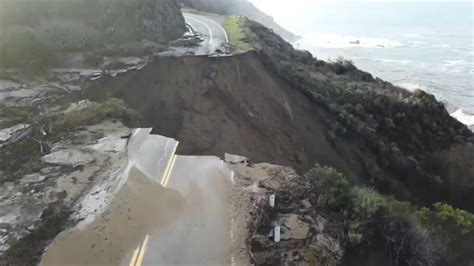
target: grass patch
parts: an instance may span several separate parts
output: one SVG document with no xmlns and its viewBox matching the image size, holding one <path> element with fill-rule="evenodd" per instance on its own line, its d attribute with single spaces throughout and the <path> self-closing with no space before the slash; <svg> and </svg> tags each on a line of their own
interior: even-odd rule
<svg viewBox="0 0 474 266">
<path fill-rule="evenodd" d="M 250 31 L 246 26 L 248 19 L 244 17 L 240 16 L 229 16 L 224 24 L 224 29 L 226 30 L 229 40 L 231 50 L 234 54 L 238 54 L 247 52 L 255 50 L 255 38 L 252 37 Z"/>
<path fill-rule="evenodd" d="M 122 120 L 127 123 L 139 120 L 139 116 L 136 111 L 126 106 L 123 100 L 115 99 L 110 99 L 103 103 L 97 103 L 93 102 L 85 103 L 84 106 L 78 105 L 72 109 L 64 113 L 59 114 L 53 117 L 53 128 L 57 133 L 69 131 L 81 126 L 92 125 L 99 123 L 107 119 L 117 119 Z"/>
<path fill-rule="evenodd" d="M 457 227 L 461 230 L 463 234 L 466 234 L 474 231 L 474 215 L 467 211 L 455 208 L 448 204 L 444 203 L 434 203 L 431 209 L 424 207 L 418 212 L 419 218 L 423 223 L 429 227 L 434 227 L 433 224 L 437 224 L 436 226 L 442 225 L 446 226 Z"/>
</svg>

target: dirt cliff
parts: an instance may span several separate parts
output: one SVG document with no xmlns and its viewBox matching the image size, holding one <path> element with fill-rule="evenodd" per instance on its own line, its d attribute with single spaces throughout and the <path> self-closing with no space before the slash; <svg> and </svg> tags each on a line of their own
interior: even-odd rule
<svg viewBox="0 0 474 266">
<path fill-rule="evenodd" d="M 104 100 L 110 97 L 124 98 L 128 104 L 142 114 L 144 127 L 153 127 L 156 133 L 175 138 L 181 142 L 178 152 L 182 154 L 211 154 L 222 157 L 225 152 L 245 155 L 257 162 L 268 162 L 283 165 L 291 165 L 302 171 L 309 169 L 317 161 L 334 166 L 349 172 L 359 171 L 357 163 L 350 155 L 352 147 L 344 142 L 334 145 L 329 142 L 326 136 L 327 128 L 321 121 L 328 113 L 315 105 L 299 91 L 294 89 L 266 68 L 254 52 L 238 56 L 221 58 L 198 57 L 160 58 L 139 71 L 132 71 L 114 78 L 106 78 L 90 84 L 84 96 L 94 99 Z"/>
<path fill-rule="evenodd" d="M 394 86 L 358 69 L 349 62 L 328 63 L 315 59 L 309 53 L 295 50 L 287 43 L 267 28 L 254 24 L 251 28 L 260 46 L 257 52 L 232 57 L 216 58 L 201 57 L 159 58 L 140 71 L 132 71 L 114 78 L 106 78 L 90 84 L 85 96 L 94 99 L 121 98 L 144 115 L 144 126 L 151 126 L 159 133 L 181 140 L 181 154 L 213 154 L 221 157 L 226 152 L 249 156 L 253 161 L 292 166 L 300 172 L 307 170 L 315 163 L 333 166 L 348 175 L 353 182 L 374 186 L 386 193 L 395 195 L 401 199 L 428 205 L 440 201 L 445 201 L 460 207 L 472 209 L 472 183 L 474 176 L 470 163 L 455 159 L 473 155 L 473 134 L 467 128 L 450 116 L 442 104 L 432 96 L 421 91 L 412 93 Z"/>
</svg>

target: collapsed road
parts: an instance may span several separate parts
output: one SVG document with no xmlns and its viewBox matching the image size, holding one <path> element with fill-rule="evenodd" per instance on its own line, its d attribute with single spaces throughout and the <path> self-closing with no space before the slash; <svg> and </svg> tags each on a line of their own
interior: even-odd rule
<svg viewBox="0 0 474 266">
<path fill-rule="evenodd" d="M 152 264 L 228 264 L 232 261 L 231 255 L 232 231 L 229 194 L 232 184 L 233 173 L 221 159 L 208 156 L 177 156 L 175 152 L 178 141 L 158 135 L 150 135 L 151 129 L 136 129 L 132 134 L 128 146 L 129 166 L 126 170 L 127 180 L 103 213 L 97 213 L 94 219 L 88 223 L 81 222 L 74 228 L 59 235 L 49 247 L 43 257 L 41 265 L 90 264 L 127 264 L 131 265 Z M 195 248 L 204 245 L 206 249 Z"/>
</svg>

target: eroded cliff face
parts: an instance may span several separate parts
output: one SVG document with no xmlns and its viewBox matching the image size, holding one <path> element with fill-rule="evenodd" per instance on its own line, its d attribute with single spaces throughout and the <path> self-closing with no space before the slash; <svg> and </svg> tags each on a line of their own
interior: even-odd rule
<svg viewBox="0 0 474 266">
<path fill-rule="evenodd" d="M 459 159 L 472 157 L 473 133 L 450 116 L 441 103 L 424 92 L 411 93 L 381 80 L 373 79 L 371 75 L 343 62 L 332 64 L 317 60 L 307 53 L 297 52 L 270 30 L 259 32 L 260 43 L 263 48 L 255 53 L 223 58 L 193 57 L 171 58 L 161 58 L 139 71 L 133 71 L 117 77 L 103 79 L 92 84 L 85 95 L 93 99 L 121 98 L 143 115 L 144 121 L 143 127 L 153 127 L 157 133 L 178 139 L 181 143 L 180 152 L 186 154 L 210 154 L 221 156 L 226 152 L 245 155 L 257 162 L 265 162 L 291 166 L 301 172 L 308 170 L 314 163 L 333 166 L 348 175 L 355 182 L 374 186 L 385 193 L 395 195 L 399 198 L 426 205 L 442 200 L 463 208 L 472 209 L 473 172 L 469 162 L 459 163 Z"/>
<path fill-rule="evenodd" d="M 105 6 L 106 14 L 102 27 L 109 36 L 111 41 L 122 41 L 127 39 L 131 33 L 138 40 L 145 38 L 155 41 L 164 42 L 181 37 L 185 30 L 185 23 L 178 3 L 174 0 L 147 0 L 137 1 L 117 0 L 115 1 L 107 1 Z"/>
</svg>

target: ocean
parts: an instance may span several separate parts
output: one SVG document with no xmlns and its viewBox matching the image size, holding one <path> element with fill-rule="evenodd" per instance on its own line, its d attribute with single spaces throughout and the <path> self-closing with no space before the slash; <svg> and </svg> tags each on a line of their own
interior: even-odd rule
<svg viewBox="0 0 474 266">
<path fill-rule="evenodd" d="M 254 3 L 273 16 L 277 22 L 303 38 L 293 44 L 297 48 L 309 50 L 316 57 L 323 60 L 334 60 L 341 56 L 354 62 L 357 67 L 385 80 L 410 90 L 419 88 L 435 95 L 437 99 L 445 102 L 449 112 L 460 121 L 474 128 L 474 28 L 473 24 L 474 8 L 472 2 L 356 2 L 327 2 L 295 0 L 291 5 L 288 1 L 276 1 L 266 7 L 261 0 Z"/>
</svg>

